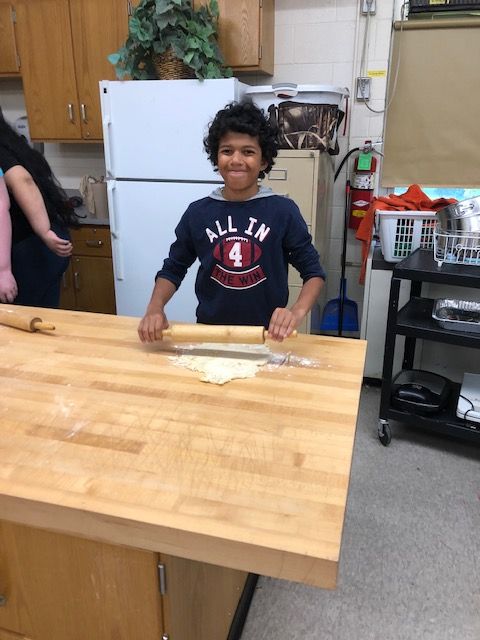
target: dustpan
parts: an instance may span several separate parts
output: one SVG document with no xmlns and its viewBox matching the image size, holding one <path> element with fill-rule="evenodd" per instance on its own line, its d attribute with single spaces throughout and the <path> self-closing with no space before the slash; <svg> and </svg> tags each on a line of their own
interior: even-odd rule
<svg viewBox="0 0 480 640">
<path fill-rule="evenodd" d="M 327 302 L 324 308 L 320 330 L 327 331 L 338 331 L 340 336 L 343 331 L 358 331 L 359 327 L 358 322 L 358 308 L 356 302 L 347 298 L 346 293 L 346 278 L 341 278 L 340 283 L 339 296 Z"/>
<path fill-rule="evenodd" d="M 320 328 L 321 331 L 337 331 L 340 337 L 343 331 L 358 331 L 359 327 L 358 322 L 358 308 L 356 302 L 347 298 L 346 293 L 346 280 L 345 276 L 346 266 L 347 236 L 347 230 L 349 206 L 350 194 L 350 183 L 347 179 L 346 186 L 346 194 L 344 216 L 343 243 L 343 247 L 341 259 L 341 272 L 339 297 L 328 301 L 324 308 Z"/>
</svg>

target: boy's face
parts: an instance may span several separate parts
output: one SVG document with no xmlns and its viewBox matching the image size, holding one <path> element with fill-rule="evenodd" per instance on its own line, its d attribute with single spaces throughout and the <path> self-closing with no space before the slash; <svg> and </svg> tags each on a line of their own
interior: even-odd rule
<svg viewBox="0 0 480 640">
<path fill-rule="evenodd" d="M 229 200 L 244 200 L 256 194 L 258 190 L 257 182 L 260 171 L 266 168 L 267 164 L 263 159 L 261 149 L 257 138 L 244 133 L 228 132 L 220 140 L 217 165 L 220 174 L 225 182 L 224 197 Z"/>
</svg>

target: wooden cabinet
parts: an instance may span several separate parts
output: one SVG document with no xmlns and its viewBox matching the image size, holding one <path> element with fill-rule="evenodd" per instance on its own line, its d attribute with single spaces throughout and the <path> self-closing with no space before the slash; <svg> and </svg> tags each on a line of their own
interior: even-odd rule
<svg viewBox="0 0 480 640">
<path fill-rule="evenodd" d="M 116 314 L 113 273 L 110 231 L 108 227 L 97 227 L 90 225 L 85 225 L 71 231 L 73 247 L 73 253 L 70 264 L 63 277 L 60 302 L 60 308 L 74 310 Z"/>
<path fill-rule="evenodd" d="M 274 0 L 218 0 L 220 16 L 219 23 L 219 44 L 225 58 L 226 63 L 234 69 L 235 74 L 252 72 L 273 75 L 274 69 Z M 194 7 L 206 2 L 206 0 L 194 0 Z"/>
<path fill-rule="evenodd" d="M 158 640 L 163 634 L 158 577 L 158 556 L 153 553 L 100 543 L 3 522 L 0 526 L 1 555 L 3 567 L 0 590 L 6 599 L 5 606 L 0 608 L 0 628 L 25 635 L 33 640 L 84 640 L 89 637 L 98 640 L 129 640 L 137 637 L 143 640 Z"/>
<path fill-rule="evenodd" d="M 102 140 L 102 131 L 98 81 L 105 79 L 115 79 L 114 69 L 107 59 L 107 55 L 117 50 L 125 40 L 128 32 L 128 11 L 129 3 L 124 0 L 24 0 L 16 0 L 17 21 L 16 26 L 21 67 L 30 134 L 33 140 L 54 141 Z"/>
<path fill-rule="evenodd" d="M 13 76 L 20 75 L 19 70 L 19 60 L 17 52 L 14 21 L 16 16 L 14 5 L 10 2 L 0 1 L 0 76 Z"/>
<path fill-rule="evenodd" d="M 331 189 L 333 182 L 333 163 L 329 154 L 318 151 L 289 150 L 280 150 L 276 159 L 274 166 L 262 183 L 271 188 L 274 192 L 291 198 L 298 206 L 306 222 L 316 247 L 320 254 L 322 265 L 326 267 L 331 224 Z M 294 268 L 290 267 L 289 272 L 289 305 L 293 304 L 297 299 L 302 287 L 302 281 L 298 273 Z M 312 314 L 309 313 L 297 330 L 309 334 L 312 330 Z"/>
<path fill-rule="evenodd" d="M 0 608 L 0 640 L 112 640 L 159 640 L 167 637 L 185 640 L 226 640 L 232 619 L 248 575 L 243 572 L 141 550 L 103 543 L 16 524 L 0 521 L 0 594 L 3 604 Z"/>
</svg>

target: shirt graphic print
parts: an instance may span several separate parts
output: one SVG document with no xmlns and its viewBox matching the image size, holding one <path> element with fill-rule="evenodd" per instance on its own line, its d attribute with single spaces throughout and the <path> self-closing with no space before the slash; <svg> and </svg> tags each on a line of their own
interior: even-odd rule
<svg viewBox="0 0 480 640">
<path fill-rule="evenodd" d="M 262 254 L 262 248 L 261 244 L 271 231 L 264 223 L 259 224 L 257 218 L 249 217 L 247 229 L 238 229 L 232 215 L 228 215 L 226 224 L 223 228 L 220 220 L 215 220 L 214 229 L 206 228 L 205 232 L 213 246 L 213 257 L 215 262 L 210 278 L 226 289 L 244 289 L 251 288 L 266 280 L 266 276 L 260 262 Z"/>
</svg>

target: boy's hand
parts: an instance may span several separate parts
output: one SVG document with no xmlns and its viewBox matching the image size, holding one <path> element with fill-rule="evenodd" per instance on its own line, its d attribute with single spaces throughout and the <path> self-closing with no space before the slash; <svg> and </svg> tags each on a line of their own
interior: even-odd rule
<svg viewBox="0 0 480 640">
<path fill-rule="evenodd" d="M 148 309 L 146 314 L 142 319 L 138 327 L 138 332 L 141 342 L 153 342 L 162 339 L 162 330 L 168 328 L 169 324 L 165 313 L 162 311 L 149 312 Z"/>
<path fill-rule="evenodd" d="M 0 272 L 0 303 L 12 303 L 15 299 L 18 293 L 17 285 L 14 276 L 10 270 L 4 270 Z"/>
<path fill-rule="evenodd" d="M 43 235 L 41 239 L 52 252 L 61 257 L 67 257 L 71 255 L 72 251 L 72 243 L 69 241 L 59 237 L 54 231 L 50 229 Z"/>
<path fill-rule="evenodd" d="M 301 318 L 300 318 L 288 308 L 276 308 L 272 315 L 268 329 L 268 333 L 270 338 L 276 341 L 282 341 L 292 333 L 297 327 L 300 322 Z"/>
</svg>

